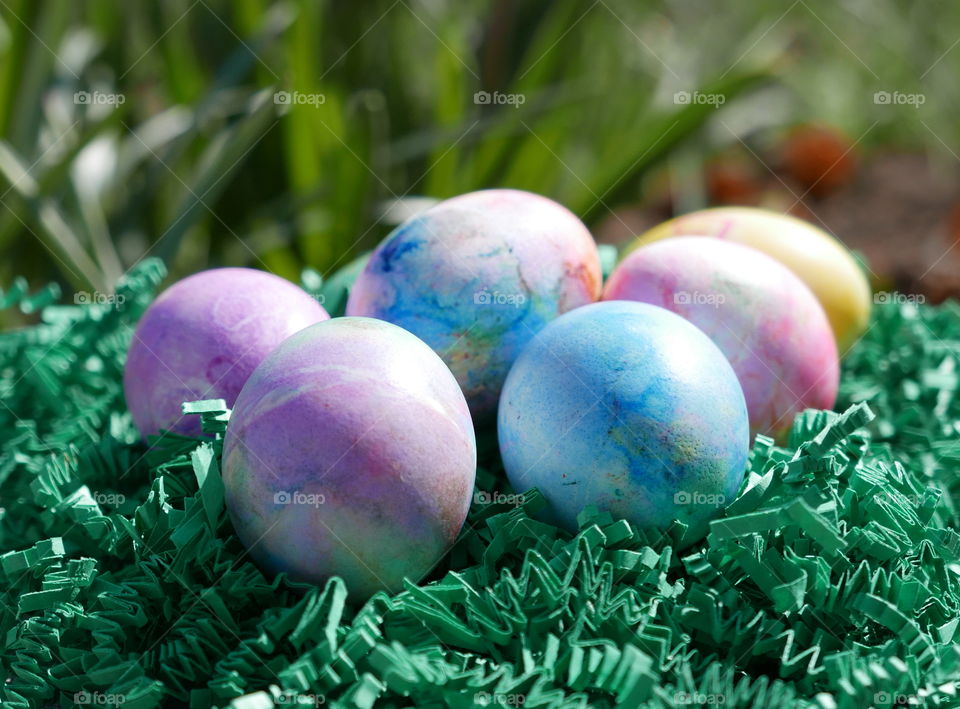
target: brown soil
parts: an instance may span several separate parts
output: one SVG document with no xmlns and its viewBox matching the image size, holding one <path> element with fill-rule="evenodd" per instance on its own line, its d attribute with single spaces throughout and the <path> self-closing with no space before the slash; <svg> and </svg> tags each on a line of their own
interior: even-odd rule
<svg viewBox="0 0 960 709">
<path fill-rule="evenodd" d="M 802 187 L 784 171 L 776 177 L 768 173 L 759 186 L 754 204 L 792 213 L 826 229 L 865 258 L 872 272 L 875 287 L 924 294 L 932 302 L 939 302 L 948 297 L 960 297 L 960 171 L 954 166 L 933 165 L 923 153 L 888 152 L 860 158 L 856 174 L 844 184 L 819 197 Z M 596 228 L 598 240 L 604 243 L 621 244 L 671 216 L 669 196 L 649 199 L 646 204 L 618 209 Z"/>
</svg>

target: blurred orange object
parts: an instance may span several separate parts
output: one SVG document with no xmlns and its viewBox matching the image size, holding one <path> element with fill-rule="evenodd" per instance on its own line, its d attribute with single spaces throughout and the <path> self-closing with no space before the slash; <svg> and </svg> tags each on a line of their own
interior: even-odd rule
<svg viewBox="0 0 960 709">
<path fill-rule="evenodd" d="M 706 186 L 710 204 L 719 205 L 753 205 L 758 204 L 763 187 L 761 182 L 753 171 L 749 167 L 734 160 L 721 159 L 708 165 L 706 169 Z"/>
<path fill-rule="evenodd" d="M 960 201 L 953 204 L 948 217 L 948 229 L 951 248 L 955 245 L 960 246 Z"/>
<path fill-rule="evenodd" d="M 798 126 L 788 136 L 781 147 L 781 160 L 784 173 L 817 197 L 822 197 L 849 183 L 858 167 L 853 144 L 838 130 L 830 125 L 811 125 Z"/>
</svg>

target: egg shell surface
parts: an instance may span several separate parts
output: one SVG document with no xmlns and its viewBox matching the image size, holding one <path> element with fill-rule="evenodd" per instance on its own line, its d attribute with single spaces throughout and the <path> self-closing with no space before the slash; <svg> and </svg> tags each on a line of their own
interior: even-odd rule
<svg viewBox="0 0 960 709">
<path fill-rule="evenodd" d="M 690 526 L 690 539 L 705 535 L 708 523 L 735 495 L 745 472 L 749 439 L 746 403 L 735 373 L 716 345 L 691 323 L 665 309 L 635 302 L 613 301 L 588 305 L 560 317 L 537 335 L 518 357 L 504 385 L 498 415 L 498 440 L 508 478 L 518 493 L 536 486 L 548 501 L 547 519 L 574 530 L 578 513 L 589 503 L 645 529 L 665 529 L 675 517 Z"/>
<path fill-rule="evenodd" d="M 278 276 L 259 270 L 244 268 L 219 268 L 196 273 L 170 285 L 148 308 L 140 320 L 131 341 L 124 370 L 124 389 L 126 401 L 136 426 L 144 437 L 159 433 L 161 428 L 188 435 L 200 435 L 199 416 L 182 416 L 181 404 L 186 401 L 222 398 L 231 407 L 248 377 L 272 350 L 289 336 L 306 327 L 329 318 L 323 307 L 300 287 Z"/>
<path fill-rule="evenodd" d="M 872 291 L 863 270 L 846 247 L 825 231 L 810 223 L 792 216 L 754 207 L 720 207 L 702 210 L 679 216 L 655 227 L 638 237 L 627 252 L 648 243 L 673 236 L 692 235 L 712 236 L 752 247 L 765 253 L 789 268 L 811 289 L 822 305 L 832 326 L 841 356 L 848 350 L 865 330 L 869 322 L 872 298 Z"/>
<path fill-rule="evenodd" d="M 336 574 L 344 579 L 351 593 L 365 598 L 378 590 L 400 591 L 404 576 L 419 581 L 442 557 L 462 527 L 470 505 L 476 470 L 476 444 L 468 406 L 454 377 L 436 354 L 414 335 L 385 321 L 347 316 L 319 323 L 287 339 L 255 370 L 236 401 L 224 440 L 223 469 L 226 504 L 237 533 L 255 561 L 270 573 L 285 571 L 294 579 L 319 584 Z"/>
<path fill-rule="evenodd" d="M 513 361 L 526 343 L 549 322 L 564 312 L 599 299 L 602 281 L 597 247 L 589 231 L 575 215 L 554 201 L 531 193 L 506 188 L 469 193 L 444 201 L 395 229 L 378 247 L 351 289 L 346 311 L 348 315 L 376 317 L 402 326 L 428 343 L 450 367 L 462 387 L 476 420 L 493 417 L 502 384 Z"/>
<path fill-rule="evenodd" d="M 745 395 L 753 432 L 780 437 L 790 426 L 796 414 L 807 408 L 830 409 L 835 403 L 839 382 L 839 366 L 836 345 L 828 320 L 816 297 L 797 276 L 777 261 L 752 248 L 707 237 L 675 237 L 647 245 L 630 253 L 618 266 L 605 286 L 604 300 L 631 300 L 653 304 L 673 311 L 696 325 L 716 343 L 736 372 Z"/>
</svg>

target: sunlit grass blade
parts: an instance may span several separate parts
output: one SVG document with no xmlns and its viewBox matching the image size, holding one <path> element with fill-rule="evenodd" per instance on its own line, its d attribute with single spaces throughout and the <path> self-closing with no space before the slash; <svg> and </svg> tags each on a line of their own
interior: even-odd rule
<svg viewBox="0 0 960 709">
<path fill-rule="evenodd" d="M 182 182 L 183 196 L 174 217 L 156 249 L 156 254 L 169 261 L 175 254 L 183 236 L 200 218 L 209 213 L 219 195 L 250 152 L 276 121 L 275 107 L 272 88 L 266 88 L 249 99 L 250 112 L 225 132 L 218 134 L 201 156 L 194 174 Z"/>
<path fill-rule="evenodd" d="M 589 222 L 607 210 L 607 205 L 616 205 L 625 199 L 636 186 L 639 176 L 671 152 L 677 145 L 702 128 L 718 112 L 714 106 L 706 103 L 689 103 L 676 110 L 639 123 L 636 133 L 621 137 L 621 159 L 606 166 L 602 166 L 592 181 L 592 190 L 596 195 L 584 195 L 582 200 L 570 206 Z M 747 72 L 730 75 L 719 81 L 704 87 L 701 92 L 708 94 L 723 95 L 728 102 L 741 94 L 770 80 L 772 76 L 765 72 Z"/>
<path fill-rule="evenodd" d="M 53 201 L 39 193 L 37 183 L 31 176 L 26 165 L 7 142 L 0 140 L 0 174 L 12 192 L 18 195 L 29 206 L 47 239 L 42 239 L 27 223 L 23 224 L 24 229 L 40 239 L 46 248 L 55 254 L 65 268 L 65 275 L 78 287 L 92 286 L 97 289 L 105 289 L 105 282 L 101 271 L 85 250 L 82 243 L 66 221 Z M 11 208 L 4 203 L 7 210 Z"/>
</svg>

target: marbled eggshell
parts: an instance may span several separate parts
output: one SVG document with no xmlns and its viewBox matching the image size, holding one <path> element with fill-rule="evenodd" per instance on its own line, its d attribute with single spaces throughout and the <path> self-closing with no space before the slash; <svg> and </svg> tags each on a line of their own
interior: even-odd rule
<svg viewBox="0 0 960 709">
<path fill-rule="evenodd" d="M 602 288 L 598 250 L 587 228 L 569 210 L 546 198 L 523 191 L 498 189 L 475 192 L 449 199 L 411 219 L 392 232 L 376 250 L 350 292 L 346 314 L 380 318 L 408 329 L 429 344 L 447 363 L 461 385 L 475 418 L 482 421 L 494 414 L 501 386 L 513 361 L 529 339 L 560 314 L 596 300 Z"/>
<path fill-rule="evenodd" d="M 254 372 L 238 397 L 225 435 L 223 465 L 226 504 L 237 534 L 256 562 L 269 573 L 287 572 L 293 579 L 320 584 L 335 574 L 344 579 L 351 593 L 366 597 L 378 590 L 399 591 L 405 576 L 417 582 L 435 565 L 457 537 L 469 510 L 476 471 L 476 444 L 468 407 L 455 378 L 435 353 L 414 335 L 392 324 L 368 318 L 345 317 L 319 323 L 287 339 Z"/>
<path fill-rule="evenodd" d="M 144 437 L 159 433 L 161 428 L 189 435 L 200 435 L 199 416 L 182 416 L 181 405 L 184 401 L 222 398 L 231 407 L 253 369 L 281 342 L 299 330 L 329 317 L 323 307 L 300 287 L 278 276 L 262 271 L 244 268 L 219 268 L 196 273 L 173 284 L 150 305 L 140 320 L 131 341 L 124 370 L 124 391 L 127 404 L 137 428 Z"/>
<path fill-rule="evenodd" d="M 620 301 L 592 304 L 563 315 L 538 334 L 519 356 L 505 383 L 498 412 L 498 436 L 503 463 L 512 486 L 520 493 L 535 486 L 547 498 L 549 520 L 575 530 L 577 513 L 590 504 L 645 529 L 664 530 L 674 518 L 690 525 L 689 541 L 705 534 L 709 520 L 734 498 L 743 479 L 748 453 L 749 429 L 744 396 L 732 368 L 713 342 L 688 321 L 662 308 L 634 302 Z"/>
<path fill-rule="evenodd" d="M 676 312 L 706 333 L 719 347 L 733 367 L 744 390 L 753 432 L 779 436 L 789 428 L 796 414 L 806 408 L 830 409 L 835 403 L 839 381 L 839 365 L 835 341 L 828 320 L 815 296 L 798 277 L 777 261 L 750 247 L 707 237 L 675 237 L 650 244 L 632 252 L 618 266 L 605 286 L 604 300 L 633 300 L 653 304 Z"/>
<path fill-rule="evenodd" d="M 665 238 L 688 235 L 710 236 L 752 247 L 775 259 L 795 273 L 813 292 L 823 307 L 831 324 L 841 355 L 846 352 L 867 328 L 871 310 L 872 292 L 864 271 L 842 243 L 815 225 L 795 217 L 760 208 L 736 206 L 712 208 L 681 215 L 657 226 L 637 238 L 631 249 Z"/>
</svg>

